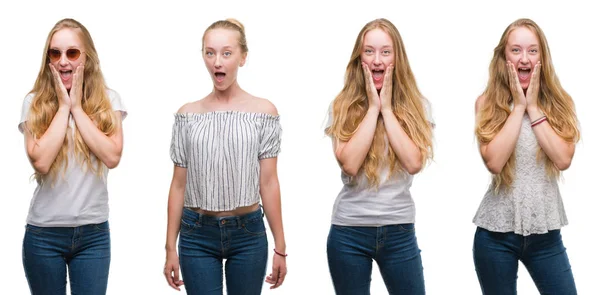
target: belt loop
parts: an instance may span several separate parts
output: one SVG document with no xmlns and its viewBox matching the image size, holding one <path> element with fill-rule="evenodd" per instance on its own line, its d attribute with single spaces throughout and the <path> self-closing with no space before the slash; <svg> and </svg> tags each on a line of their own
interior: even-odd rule
<svg viewBox="0 0 600 295">
<path fill-rule="evenodd" d="M 238 216 L 236 216 L 236 218 L 237 228 L 240 229 L 242 228 L 242 219 Z M 244 221 L 245 223 L 245 220 Z"/>
<path fill-rule="evenodd" d="M 263 205 L 261 204 L 259 204 L 259 208 L 261 211 L 261 218 L 264 218 L 264 214 Z"/>
</svg>

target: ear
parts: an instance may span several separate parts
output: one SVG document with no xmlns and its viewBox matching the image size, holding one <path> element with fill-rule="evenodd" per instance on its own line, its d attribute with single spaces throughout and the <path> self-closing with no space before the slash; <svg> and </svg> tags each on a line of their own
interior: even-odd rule
<svg viewBox="0 0 600 295">
<path fill-rule="evenodd" d="M 247 56 L 247 52 L 242 54 L 242 58 L 239 64 L 239 67 L 243 67 L 246 61 Z"/>
</svg>

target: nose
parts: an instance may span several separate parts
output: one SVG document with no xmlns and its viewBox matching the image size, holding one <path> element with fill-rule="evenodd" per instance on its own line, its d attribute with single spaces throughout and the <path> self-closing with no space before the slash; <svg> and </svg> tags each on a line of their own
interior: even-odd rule
<svg viewBox="0 0 600 295">
<path fill-rule="evenodd" d="M 68 60 L 66 52 L 62 52 L 61 55 L 61 56 L 59 60 L 59 65 L 62 66 L 67 66 L 69 61 Z"/>
<path fill-rule="evenodd" d="M 216 55 L 215 57 L 215 61 L 214 64 L 215 68 L 220 68 L 222 65 L 221 57 L 220 55 Z"/>
<path fill-rule="evenodd" d="M 529 63 L 529 59 L 527 51 L 523 51 L 523 54 L 522 54 L 520 62 L 523 64 L 527 64 Z"/>
<path fill-rule="evenodd" d="M 380 65 L 382 62 L 380 56 L 380 54 L 378 53 L 375 54 L 374 65 Z"/>
</svg>

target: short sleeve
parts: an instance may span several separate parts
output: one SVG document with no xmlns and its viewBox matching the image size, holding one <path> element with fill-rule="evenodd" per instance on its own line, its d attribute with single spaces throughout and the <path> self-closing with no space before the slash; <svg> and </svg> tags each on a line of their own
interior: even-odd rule
<svg viewBox="0 0 600 295">
<path fill-rule="evenodd" d="M 332 126 L 333 122 L 333 102 L 331 102 L 328 108 L 326 116 L 324 122 L 326 123 L 323 125 L 323 129 L 325 132 L 325 134 L 331 137 L 331 134 L 327 134 L 326 130 Z"/>
<path fill-rule="evenodd" d="M 18 129 L 22 134 L 24 130 L 24 123 L 28 120 L 29 110 L 30 110 L 32 101 L 35 95 L 32 92 L 25 97 L 23 101 L 21 114 L 21 118 L 18 125 Z"/>
<path fill-rule="evenodd" d="M 175 114 L 175 121 L 173 125 L 172 136 L 170 151 L 171 158 L 175 165 L 179 167 L 186 168 L 188 164 L 187 159 L 187 142 L 188 126 L 185 114 Z"/>
<path fill-rule="evenodd" d="M 259 160 L 270 158 L 277 157 L 280 152 L 281 148 L 281 143 L 282 129 L 280 123 L 280 116 L 269 116 L 264 119 L 263 126 L 261 132 L 260 143 Z"/>
<path fill-rule="evenodd" d="M 432 108 L 430 103 L 427 99 L 423 98 L 423 100 L 422 100 L 426 118 L 427 120 L 430 124 L 432 128 L 435 128 L 435 122 L 433 118 L 432 112 Z"/>
<path fill-rule="evenodd" d="M 123 120 L 127 117 L 128 113 L 126 108 L 119 94 L 115 91 L 111 89 L 110 88 L 107 92 L 111 103 L 112 109 L 115 111 L 120 111 L 121 113 L 121 119 Z"/>
</svg>

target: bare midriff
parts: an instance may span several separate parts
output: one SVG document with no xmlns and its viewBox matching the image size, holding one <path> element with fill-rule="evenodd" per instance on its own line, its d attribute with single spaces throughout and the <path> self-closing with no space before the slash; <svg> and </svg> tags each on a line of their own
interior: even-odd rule
<svg viewBox="0 0 600 295">
<path fill-rule="evenodd" d="M 257 203 L 252 205 L 243 207 L 239 207 L 233 210 L 229 211 L 210 211 L 199 208 L 189 208 L 196 212 L 203 215 L 218 217 L 235 216 L 239 216 L 248 214 L 255 211 L 259 209 L 259 203 Z"/>
</svg>

